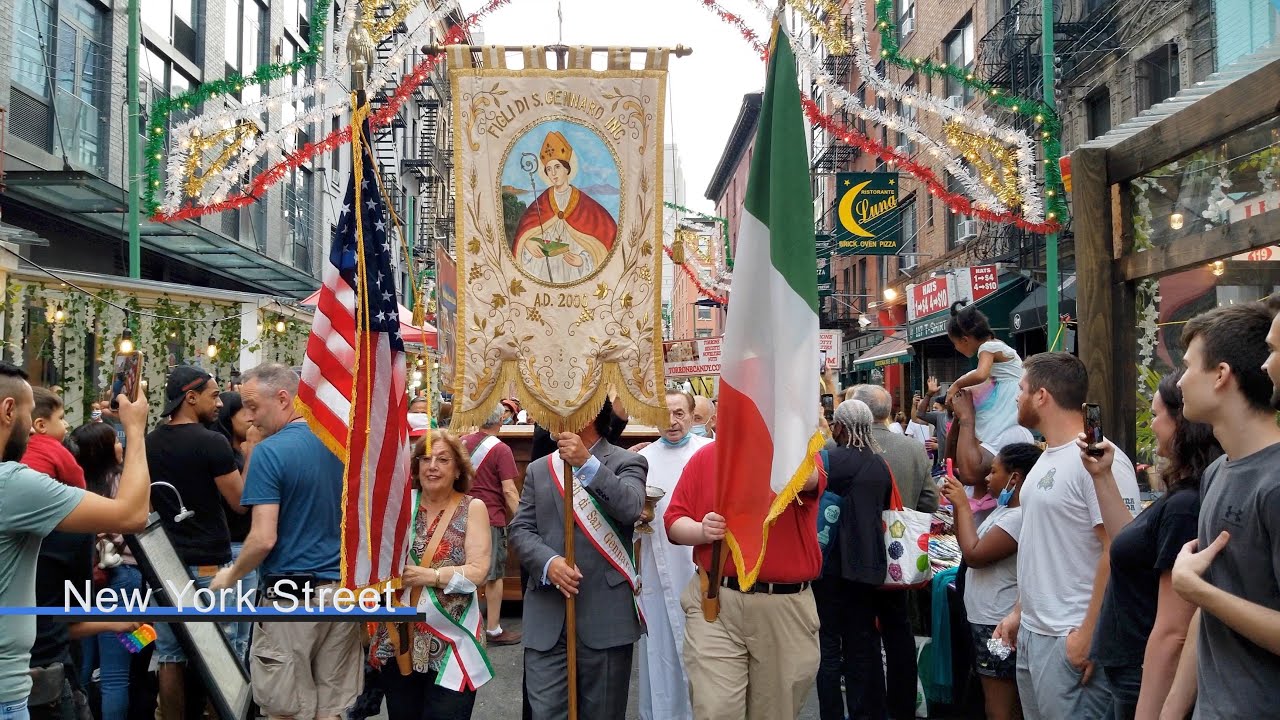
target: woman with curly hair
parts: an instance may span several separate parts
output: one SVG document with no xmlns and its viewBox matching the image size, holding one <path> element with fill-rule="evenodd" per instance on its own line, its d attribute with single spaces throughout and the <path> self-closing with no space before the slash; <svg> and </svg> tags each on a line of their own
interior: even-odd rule
<svg viewBox="0 0 1280 720">
<path fill-rule="evenodd" d="M 1162 378 L 1152 402 L 1152 430 L 1157 442 L 1157 454 L 1168 462 L 1162 475 L 1166 493 L 1134 518 L 1137 508 L 1126 507 L 1110 471 L 1115 448 L 1104 440 L 1102 457 L 1087 456 L 1084 435 L 1079 441 L 1083 460 L 1093 479 L 1106 530 L 1111 539 L 1110 552 L 1111 571 L 1093 643 L 1093 659 L 1105 675 L 1112 695 L 1112 718 L 1157 718 L 1171 687 L 1182 648 L 1195 607 L 1174 592 L 1170 573 L 1181 546 L 1197 537 L 1201 479 L 1208 466 L 1223 453 L 1208 424 L 1189 422 L 1183 415 L 1183 397 L 1177 385 L 1179 373 Z"/>
<path fill-rule="evenodd" d="M 402 579 L 414 606 L 428 608 L 427 622 L 381 625 L 373 638 L 369 663 L 379 671 L 378 682 L 386 694 L 389 720 L 454 720 L 470 718 L 477 690 L 464 684 L 452 689 L 442 676 L 450 675 L 450 663 L 463 662 L 463 675 L 474 679 L 476 668 L 465 668 L 467 654 L 440 639 L 479 614 L 476 586 L 483 584 L 489 570 L 491 534 L 487 509 L 482 501 L 468 495 L 475 473 L 459 440 L 447 431 L 435 430 L 416 445 L 411 456 L 411 477 L 417 491 L 411 541 Z M 478 634 L 465 640 L 474 659 L 484 655 L 484 631 L 480 622 Z"/>
</svg>

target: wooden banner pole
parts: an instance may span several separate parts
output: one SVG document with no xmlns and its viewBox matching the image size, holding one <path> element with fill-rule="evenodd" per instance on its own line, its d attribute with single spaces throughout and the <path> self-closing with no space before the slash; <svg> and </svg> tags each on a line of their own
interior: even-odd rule
<svg viewBox="0 0 1280 720">
<path fill-rule="evenodd" d="M 576 720 L 578 700 L 577 689 L 576 614 L 575 599 L 574 595 L 568 595 L 565 605 L 565 634 L 568 680 L 568 720 Z M 575 567 L 575 518 L 573 508 L 573 469 L 567 460 L 560 459 L 564 464 L 563 475 L 565 479 L 563 500 L 564 546 L 564 560 L 571 569 Z"/>
</svg>

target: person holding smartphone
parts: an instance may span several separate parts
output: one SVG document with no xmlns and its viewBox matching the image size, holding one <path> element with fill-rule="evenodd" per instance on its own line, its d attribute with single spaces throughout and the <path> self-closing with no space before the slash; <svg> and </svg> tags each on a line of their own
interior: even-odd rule
<svg viewBox="0 0 1280 720">
<path fill-rule="evenodd" d="M 115 499 L 67 486 L 18 462 L 26 450 L 32 423 L 33 394 L 25 372 L 12 364 L 0 363 L 0 507 L 0 567 L 6 568 L 6 582 L 0 585 L 0 607 L 30 607 L 36 605 L 36 566 L 43 538 L 56 530 L 68 533 L 138 533 L 145 527 L 149 505 L 148 472 L 144 441 L 147 418 L 147 402 L 118 397 L 119 417 L 130 438 Z M 33 687 L 30 672 L 31 650 L 36 638 L 36 617 L 32 615 L 0 615 L 0 706 L 9 720 L 27 720 L 30 716 L 27 705 Z"/>
<path fill-rule="evenodd" d="M 993 636 L 1016 648 L 1018 689 L 1025 716 L 1032 718 L 1102 718 L 1112 702 L 1105 678 L 1095 677 L 1090 649 L 1110 571 L 1107 553 L 1110 543 L 1091 476 L 1085 468 L 1076 441 L 1085 426 L 1082 408 L 1090 379 L 1082 361 L 1068 352 L 1038 354 L 1026 360 L 1017 398 L 1018 424 L 1041 432 L 1048 446 L 1023 483 L 1020 494 L 1023 517 L 1018 556 L 1019 604 L 997 627 Z M 1110 468 L 1125 505 L 1136 510 L 1139 491 L 1133 465 L 1123 453 L 1116 451 Z"/>
</svg>

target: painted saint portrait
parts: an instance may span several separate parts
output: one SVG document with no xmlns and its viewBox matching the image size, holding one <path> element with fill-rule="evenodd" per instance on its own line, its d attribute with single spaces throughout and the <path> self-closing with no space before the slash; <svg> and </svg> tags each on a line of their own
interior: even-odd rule
<svg viewBox="0 0 1280 720">
<path fill-rule="evenodd" d="M 508 157 L 503 176 L 503 207 L 509 246 L 516 264 L 532 277 L 554 285 L 571 284 L 590 276 L 605 263 L 617 239 L 618 224 L 617 219 L 620 194 L 616 162 L 599 136 L 584 126 L 565 121 L 554 121 L 534 126 L 517 141 Z M 531 198 L 527 205 L 521 196 Z"/>
</svg>

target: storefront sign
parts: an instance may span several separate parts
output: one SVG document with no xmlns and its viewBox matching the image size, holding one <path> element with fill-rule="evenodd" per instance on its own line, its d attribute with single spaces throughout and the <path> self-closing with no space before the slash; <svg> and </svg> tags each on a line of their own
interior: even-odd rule
<svg viewBox="0 0 1280 720">
<path fill-rule="evenodd" d="M 876 173 L 837 173 L 836 230 L 836 255 L 893 255 L 899 252 L 901 240 L 901 217 L 897 203 L 898 172 L 880 172 Z"/>
<path fill-rule="evenodd" d="M 832 278 L 832 259 L 834 243 L 834 237 L 829 234 L 819 234 L 816 238 L 816 261 L 819 301 L 833 293 L 834 285 Z"/>
<path fill-rule="evenodd" d="M 923 283 L 907 286 L 909 302 L 907 307 L 909 324 L 937 312 L 948 311 L 955 301 L 977 302 L 995 293 L 999 287 L 999 269 L 997 265 L 984 265 L 965 268 L 952 269 Z"/>
<path fill-rule="evenodd" d="M 714 375 L 719 375 L 721 370 L 720 354 L 721 350 L 721 337 L 664 342 L 664 358 L 666 377 L 684 377 Z"/>
<path fill-rule="evenodd" d="M 948 310 L 908 324 L 908 342 L 913 343 L 939 336 L 945 335 L 947 331 L 947 325 L 950 318 L 950 314 Z"/>
<path fill-rule="evenodd" d="M 1280 190 L 1257 195 L 1237 201 L 1228 211 L 1229 222 L 1234 223 L 1268 212 L 1280 210 Z"/>
<path fill-rule="evenodd" d="M 827 369 L 838 374 L 841 370 L 841 360 L 842 330 L 819 330 L 819 352 Z"/>
<path fill-rule="evenodd" d="M 1280 261 L 1280 246 L 1270 246 L 1266 247 L 1258 248 L 1231 257 L 1231 261 L 1254 262 Z"/>
</svg>

